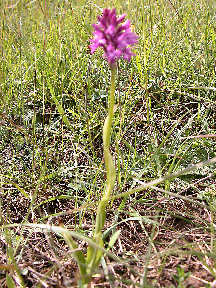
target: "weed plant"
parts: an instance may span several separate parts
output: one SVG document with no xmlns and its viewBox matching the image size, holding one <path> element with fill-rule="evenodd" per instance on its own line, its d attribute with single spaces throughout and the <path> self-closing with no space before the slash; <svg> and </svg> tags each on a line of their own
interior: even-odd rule
<svg viewBox="0 0 216 288">
<path fill-rule="evenodd" d="M 1 0 L 0 5 L 0 203 L 1 232 L 0 237 L 0 287 L 76 287 L 86 267 L 79 258 L 82 252 L 86 257 L 87 246 L 101 251 L 100 264 L 88 280 L 91 287 L 214 287 L 216 279 L 215 227 L 216 159 L 216 119 L 215 90 L 216 29 L 215 22 L 216 8 L 215 1 L 209 0 L 110 1 L 108 8 L 106 1 L 75 0 L 71 1 L 29 1 L 25 0 L 13 1 Z M 105 226 L 102 231 L 103 247 L 93 241 L 96 212 L 104 191 L 106 179 L 103 156 L 103 124 L 107 114 L 109 89 L 111 73 L 106 60 L 102 56 L 103 50 L 91 55 L 89 47 L 93 24 L 104 9 L 115 7 L 118 15 L 125 13 L 132 24 L 132 30 L 140 37 L 135 49 L 136 55 L 130 62 L 119 60 L 116 81 L 114 116 L 110 149 L 113 156 L 116 170 L 116 183 L 107 209 Z"/>
</svg>

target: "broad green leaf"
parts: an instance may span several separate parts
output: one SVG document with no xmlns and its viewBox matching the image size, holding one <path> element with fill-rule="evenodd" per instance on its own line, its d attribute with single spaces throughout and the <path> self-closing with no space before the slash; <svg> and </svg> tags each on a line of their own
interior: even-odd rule
<svg viewBox="0 0 216 288">
<path fill-rule="evenodd" d="M 16 286 L 12 278 L 9 274 L 6 274 L 6 283 L 8 288 L 16 288 Z"/>
</svg>

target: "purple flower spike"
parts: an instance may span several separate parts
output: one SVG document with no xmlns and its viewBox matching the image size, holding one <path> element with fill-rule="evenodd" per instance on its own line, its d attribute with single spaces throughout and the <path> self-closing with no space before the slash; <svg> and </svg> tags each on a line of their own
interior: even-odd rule
<svg viewBox="0 0 216 288">
<path fill-rule="evenodd" d="M 104 56 L 108 61 L 111 66 L 115 64 L 122 55 L 124 59 L 131 61 L 131 56 L 135 56 L 135 54 L 131 52 L 131 48 L 128 46 L 132 46 L 137 43 L 138 36 L 130 30 L 130 22 L 128 19 L 124 24 L 120 24 L 124 21 L 126 15 L 124 14 L 118 18 L 116 16 L 116 9 L 103 9 L 103 15 L 98 17 L 98 24 L 93 24 L 94 32 L 94 38 L 90 40 L 91 44 L 89 47 L 91 50 L 92 55 L 98 47 L 102 47 L 104 51 Z"/>
</svg>

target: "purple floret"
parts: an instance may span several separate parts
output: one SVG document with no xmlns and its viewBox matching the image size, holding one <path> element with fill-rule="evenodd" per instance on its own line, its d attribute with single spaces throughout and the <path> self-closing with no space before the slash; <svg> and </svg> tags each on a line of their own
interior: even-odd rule
<svg viewBox="0 0 216 288">
<path fill-rule="evenodd" d="M 90 40 L 91 44 L 89 47 L 91 50 L 92 55 L 98 47 L 102 47 L 104 51 L 104 56 L 108 61 L 110 65 L 113 65 L 122 55 L 124 59 L 131 61 L 131 56 L 135 56 L 135 54 L 131 52 L 131 48 L 128 46 L 132 46 L 137 43 L 138 36 L 130 30 L 130 21 L 128 20 L 123 24 L 119 24 L 124 21 L 126 15 L 124 14 L 118 18 L 116 16 L 116 9 L 103 9 L 103 15 L 98 17 L 98 24 L 93 24 L 94 32 L 93 31 L 94 38 Z"/>
</svg>

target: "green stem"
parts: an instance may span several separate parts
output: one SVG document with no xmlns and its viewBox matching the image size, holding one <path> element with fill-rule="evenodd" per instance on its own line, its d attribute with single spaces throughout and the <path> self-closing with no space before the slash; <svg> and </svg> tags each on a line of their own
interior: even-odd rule
<svg viewBox="0 0 216 288">
<path fill-rule="evenodd" d="M 104 124 L 103 131 L 103 139 L 104 159 L 107 177 L 106 188 L 103 196 L 99 204 L 97 209 L 96 222 L 95 227 L 94 240 L 98 247 L 98 248 L 93 247 L 89 246 L 87 251 L 87 255 L 86 262 L 88 267 L 87 270 L 87 274 L 90 276 L 99 264 L 103 253 L 101 249 L 104 245 L 102 237 L 102 229 L 103 229 L 106 217 L 106 208 L 110 199 L 113 188 L 114 188 L 116 176 L 115 168 L 111 153 L 110 152 L 110 143 L 112 123 L 113 118 L 114 114 L 115 90 L 116 65 L 111 66 L 111 67 L 111 85 L 110 90 L 109 101 L 108 114 Z"/>
<path fill-rule="evenodd" d="M 115 183 L 116 176 L 114 164 L 109 148 L 110 148 L 110 142 L 111 134 L 112 122 L 114 113 L 115 93 L 115 82 L 116 72 L 116 68 L 115 66 L 111 68 L 111 84 L 110 91 L 109 106 L 108 115 L 105 121 L 103 129 L 103 135 L 104 155 L 104 159 L 107 176 L 107 180 L 106 189 L 104 197 L 109 198 L 114 187 Z"/>
<path fill-rule="evenodd" d="M 110 143 L 110 138 L 112 121 L 114 113 L 115 92 L 115 82 L 116 72 L 116 68 L 115 66 L 111 68 L 111 83 L 110 90 L 108 111 L 108 115 L 105 121 L 103 129 L 103 140 L 104 150 L 109 149 Z M 105 165 L 107 166 L 107 164 L 105 161 Z"/>
<path fill-rule="evenodd" d="M 100 234 L 103 228 L 105 220 L 106 214 L 105 210 L 115 184 L 116 175 L 115 168 L 111 153 L 110 152 L 110 143 L 112 123 L 114 113 L 115 93 L 115 84 L 116 70 L 116 66 L 112 66 L 114 67 L 111 67 L 111 85 L 110 90 L 109 101 L 108 114 L 104 124 L 103 131 L 103 141 L 104 155 L 104 159 L 107 177 L 105 192 L 98 207 L 97 212 L 96 222 L 95 237 L 97 238 L 98 234 Z"/>
</svg>

